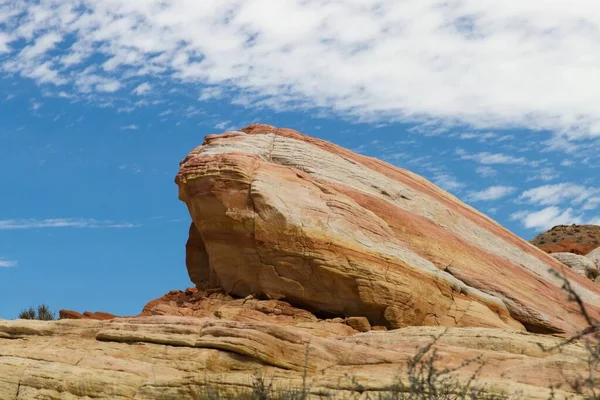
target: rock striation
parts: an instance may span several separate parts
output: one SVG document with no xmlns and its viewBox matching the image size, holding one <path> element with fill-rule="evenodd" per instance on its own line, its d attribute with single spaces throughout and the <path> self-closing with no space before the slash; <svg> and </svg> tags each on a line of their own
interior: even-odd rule
<svg viewBox="0 0 600 400">
<path fill-rule="evenodd" d="M 550 270 L 560 271 L 571 281 L 593 315 L 599 315 L 600 293 L 598 286 L 421 177 L 404 170 L 295 131 L 256 124 L 238 131 L 209 136 L 183 160 L 176 179 L 180 199 L 186 203 L 193 221 L 187 246 L 187 265 L 190 277 L 199 288 L 221 288 L 228 294 L 242 298 L 249 296 L 284 301 L 295 307 L 307 309 L 320 317 L 365 317 L 371 325 L 395 329 L 411 326 L 488 327 L 549 333 L 572 333 L 584 327 L 585 323 L 577 308 L 561 290 L 562 282 Z"/>
<path fill-rule="evenodd" d="M 551 349 L 562 342 L 560 338 L 499 329 L 475 328 L 409 327 L 393 331 L 358 333 L 335 338 L 314 336 L 313 330 L 264 322 L 243 322 L 204 318 L 169 316 L 151 316 L 108 320 L 0 321 L 0 399 L 106 399 L 114 400 L 199 399 L 207 386 L 219 385 L 233 391 L 248 390 L 255 376 L 266 376 L 276 388 L 302 387 L 303 377 L 307 378 L 311 398 L 363 398 L 376 398 L 378 392 L 387 390 L 402 377 L 408 358 L 438 335 L 439 363 L 450 368 L 459 366 L 464 360 L 480 358 L 484 362 L 479 381 L 488 392 L 520 392 L 522 399 L 547 399 L 550 395 L 549 386 L 586 369 L 584 346 L 571 343 L 560 350 L 544 351 L 540 346 Z M 467 381 L 478 365 L 458 370 L 460 379 Z M 553 398 L 563 399 L 568 393 L 559 388 Z"/>
</svg>

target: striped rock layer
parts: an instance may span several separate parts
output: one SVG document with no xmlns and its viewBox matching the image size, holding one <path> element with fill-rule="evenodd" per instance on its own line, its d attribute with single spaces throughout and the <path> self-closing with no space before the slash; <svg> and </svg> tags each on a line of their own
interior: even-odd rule
<svg viewBox="0 0 600 400">
<path fill-rule="evenodd" d="M 577 308 L 561 290 L 562 282 L 552 271 L 563 273 L 580 295 L 592 315 L 599 315 L 600 293 L 598 286 L 421 177 L 410 172 L 294 131 L 266 125 L 252 125 L 239 131 L 209 136 L 183 160 L 177 178 L 180 199 L 186 203 L 193 220 L 187 247 L 187 267 L 192 280 L 198 287 L 220 287 L 237 297 L 251 295 L 285 301 L 297 307 L 304 307 L 319 316 L 365 316 L 371 324 L 397 328 L 409 326 L 496 327 L 542 333 L 571 333 L 586 326 Z"/>
<path fill-rule="evenodd" d="M 269 385 L 282 389 L 302 388 L 306 378 L 310 399 L 374 399 L 398 383 L 409 385 L 405 372 L 409 358 L 432 341 L 432 337 L 440 337 L 436 346 L 441 366 L 458 370 L 457 379 L 464 384 L 470 380 L 475 370 L 482 367 L 476 384 L 488 393 L 506 393 L 520 399 L 548 399 L 551 393 L 549 388 L 586 372 L 586 353 L 583 344 L 574 343 L 555 349 L 565 340 L 552 336 L 485 328 L 412 327 L 386 332 L 370 332 L 342 337 L 322 337 L 314 334 L 315 329 L 286 326 L 265 322 L 244 322 L 205 318 L 165 316 L 107 319 L 89 319 L 52 321 L 0 320 L 0 400 L 60 399 L 159 400 L 217 398 L 206 387 L 236 392 L 247 392 L 257 376 L 263 376 Z M 554 391 L 555 399 L 573 398 L 568 385 Z M 465 359 L 482 360 L 465 367 L 460 368 Z M 218 398 L 236 398 L 232 394 Z"/>
</svg>

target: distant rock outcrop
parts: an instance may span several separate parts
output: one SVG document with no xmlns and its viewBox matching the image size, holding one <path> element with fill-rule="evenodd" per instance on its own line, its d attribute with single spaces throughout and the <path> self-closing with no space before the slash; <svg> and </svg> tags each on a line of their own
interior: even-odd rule
<svg viewBox="0 0 600 400">
<path fill-rule="evenodd" d="M 600 274 L 598 266 L 588 257 L 575 254 L 571 253 L 551 253 L 551 256 L 555 258 L 561 262 L 566 265 L 579 274 L 588 278 L 588 279 L 595 280 Z"/>
<path fill-rule="evenodd" d="M 553 253 L 566 252 L 581 255 L 585 255 L 589 253 L 600 246 L 600 226 L 594 225 L 558 225 L 546 232 L 540 234 L 530 241 L 531 243 L 548 253 Z"/>
<path fill-rule="evenodd" d="M 104 312 L 93 312 L 85 311 L 84 313 L 80 313 L 76 311 L 63 309 L 59 311 L 59 319 L 86 319 L 103 320 L 107 320 L 112 319 L 117 317 L 116 315 Z"/>
<path fill-rule="evenodd" d="M 371 325 L 382 325 L 391 329 L 419 325 L 496 327 L 537 332 L 573 332 L 586 325 L 578 311 L 561 290 L 561 282 L 548 269 L 563 269 L 561 264 L 478 212 L 419 176 L 374 159 L 361 156 L 327 142 L 309 137 L 292 130 L 263 125 L 253 125 L 239 131 L 210 136 L 183 160 L 177 179 L 180 199 L 186 202 L 193 220 L 188 247 L 187 264 L 191 279 L 199 288 L 218 287 L 232 295 L 243 298 L 249 295 L 280 300 L 322 316 L 341 317 L 366 317 Z M 594 283 L 567 269 L 565 273 L 585 300 L 590 312 L 597 314 L 600 306 L 600 291 Z"/>
</svg>

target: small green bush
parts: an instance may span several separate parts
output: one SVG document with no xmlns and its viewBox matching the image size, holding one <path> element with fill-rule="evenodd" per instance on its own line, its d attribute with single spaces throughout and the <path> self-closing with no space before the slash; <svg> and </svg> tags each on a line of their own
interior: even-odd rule
<svg viewBox="0 0 600 400">
<path fill-rule="evenodd" d="M 37 307 L 37 312 L 34 307 L 30 307 L 20 312 L 18 317 L 19 319 L 38 320 L 42 320 L 46 321 L 51 320 L 56 320 L 56 314 L 50 310 L 50 308 L 46 304 L 42 304 Z"/>
</svg>

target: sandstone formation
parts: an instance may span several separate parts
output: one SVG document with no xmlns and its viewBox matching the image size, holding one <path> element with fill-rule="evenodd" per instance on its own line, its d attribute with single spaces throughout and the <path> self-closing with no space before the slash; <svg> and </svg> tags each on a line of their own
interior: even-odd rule
<svg viewBox="0 0 600 400">
<path fill-rule="evenodd" d="M 308 311 L 296 308 L 285 302 L 274 300 L 266 300 L 256 299 L 251 296 L 244 298 L 234 298 L 224 293 L 219 289 L 198 290 L 197 288 L 188 288 L 184 291 L 173 290 L 160 298 L 150 301 L 139 316 L 155 316 L 166 315 L 205 318 L 213 318 L 241 322 L 267 322 L 283 326 L 291 326 L 308 330 L 314 335 L 324 337 L 342 337 L 357 333 L 350 319 L 320 319 Z"/>
<path fill-rule="evenodd" d="M 600 246 L 600 226 L 594 225 L 574 225 L 559 225 L 554 227 L 548 231 L 540 234 L 530 241 L 531 243 L 548 253 L 567 252 L 581 255 L 585 255 Z"/>
<path fill-rule="evenodd" d="M 551 256 L 566 265 L 573 270 L 579 274 L 588 278 L 588 279 L 595 280 L 600 274 L 598 267 L 590 258 L 572 253 L 552 253 Z"/>
<path fill-rule="evenodd" d="M 457 368 L 456 377 L 464 383 L 479 369 L 478 385 L 487 393 L 507 392 L 521 399 L 548 399 L 551 387 L 588 373 L 587 350 L 579 340 L 567 343 L 563 337 L 587 327 L 576 305 L 568 300 L 555 273 L 563 274 L 582 298 L 591 318 L 599 318 L 600 286 L 586 278 L 594 269 L 574 255 L 551 257 L 417 175 L 302 134 L 265 125 L 252 125 L 241 131 L 209 136 L 183 160 L 177 179 L 180 199 L 186 202 L 193 220 L 186 246 L 186 266 L 196 287 L 173 291 L 148 303 L 137 317 L 117 317 L 111 314 L 60 310 L 61 321 L 0 320 L 0 400 L 9 399 L 199 399 L 217 384 L 229 394 L 250 389 L 258 375 L 264 377 L 277 388 L 300 388 L 305 382 L 311 398 L 370 399 L 407 380 L 406 363 L 437 336 L 438 368 Z M 554 399 L 571 398 L 572 390 L 565 384 L 554 391 Z"/>
<path fill-rule="evenodd" d="M 108 313 L 104 312 L 93 312 L 85 311 L 84 313 L 80 313 L 76 311 L 63 309 L 59 311 L 59 319 L 86 319 L 107 320 L 112 319 L 118 316 Z"/>
<path fill-rule="evenodd" d="M 408 326 L 489 327 L 537 332 L 573 333 L 586 325 L 577 308 L 561 290 L 562 281 L 548 270 L 563 272 L 583 298 L 590 313 L 597 317 L 600 304 L 600 292 L 597 286 L 446 192 L 415 174 L 291 130 L 264 125 L 253 125 L 239 131 L 209 136 L 183 160 L 176 179 L 180 197 L 187 205 L 193 220 L 187 247 L 187 264 L 190 277 L 199 288 L 221 287 L 226 293 L 242 298 L 249 296 L 279 300 L 310 311 L 322 318 L 343 317 L 366 317 L 372 325 L 394 329 Z"/>
<path fill-rule="evenodd" d="M 387 390 L 400 378 L 406 383 L 405 366 L 407 359 L 437 336 L 441 336 L 438 345 L 441 366 L 456 367 L 467 358 L 481 357 L 485 362 L 478 381 L 489 392 L 521 392 L 521 399 L 545 399 L 550 395 L 549 386 L 585 370 L 585 349 L 579 344 L 568 345 L 560 350 L 543 350 L 538 344 L 550 349 L 562 342 L 560 338 L 499 329 L 479 328 L 451 328 L 445 332 L 442 327 L 410 327 L 388 332 L 368 332 L 336 338 L 314 336 L 311 329 L 297 328 L 266 322 L 242 322 L 203 318 L 167 316 L 151 316 L 108 320 L 0 321 L 0 399 L 137 399 L 198 399 L 208 385 L 220 385 L 230 391 L 248 389 L 256 375 L 268 377 L 277 388 L 301 387 L 305 372 L 312 399 L 327 395 L 337 398 L 367 398 L 365 393 L 375 395 L 382 390 Z M 458 377 L 466 380 L 480 364 L 476 363 L 460 370 Z M 565 398 L 567 391 L 557 390 L 555 398 Z"/>
<path fill-rule="evenodd" d="M 599 270 L 600 268 L 600 248 L 598 248 L 588 254 L 587 255 L 586 257 L 592 261 L 596 266 Z"/>
</svg>

